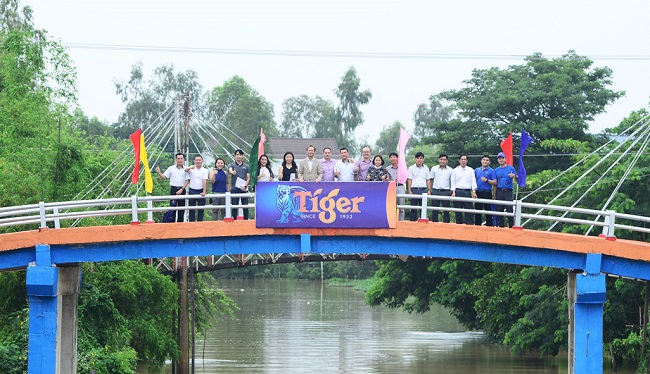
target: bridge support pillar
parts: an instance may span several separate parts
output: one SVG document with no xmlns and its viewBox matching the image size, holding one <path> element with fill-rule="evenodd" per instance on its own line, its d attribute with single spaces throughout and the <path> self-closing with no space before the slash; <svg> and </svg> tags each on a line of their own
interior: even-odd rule
<svg viewBox="0 0 650 374">
<path fill-rule="evenodd" d="M 51 263 L 50 249 L 49 245 L 37 245 L 36 250 L 36 262 L 27 267 L 26 287 L 29 301 L 29 310 L 28 373 L 76 373 L 77 323 L 77 297 L 79 290 L 80 266 L 58 268 Z"/>
<path fill-rule="evenodd" d="M 569 374 L 601 374 L 603 370 L 603 307 L 606 297 L 605 275 L 601 273 L 602 254 L 588 254 L 585 268 L 583 273 L 569 272 L 568 279 L 569 314 Z"/>
</svg>

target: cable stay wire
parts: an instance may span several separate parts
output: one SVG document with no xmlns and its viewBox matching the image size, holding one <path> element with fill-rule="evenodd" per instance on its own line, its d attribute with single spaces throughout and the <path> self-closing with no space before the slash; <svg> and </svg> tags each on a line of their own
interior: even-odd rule
<svg viewBox="0 0 650 374">
<path fill-rule="evenodd" d="M 646 130 L 644 132 L 641 136 L 636 138 L 631 145 L 627 148 L 625 152 L 618 157 L 614 162 L 610 163 L 610 166 L 602 173 L 600 175 L 594 183 L 590 184 L 586 191 L 571 205 L 571 208 L 575 207 L 596 185 L 601 180 L 625 157 L 629 156 L 629 151 L 633 149 L 636 144 L 642 139 L 643 139 L 641 150 L 647 146 L 649 138 L 650 131 L 650 127 L 646 126 Z M 559 221 L 555 221 L 546 231 L 551 231 L 555 227 L 556 227 Z M 567 211 L 560 216 L 563 218 L 570 213 Z"/>
<path fill-rule="evenodd" d="M 122 184 L 117 188 L 117 196 L 124 197 L 128 191 L 129 176 L 132 163 L 128 162 L 128 154 L 131 153 L 131 146 L 126 146 L 117 158 L 107 168 L 102 171 L 103 177 L 99 181 L 97 176 L 91 184 L 90 188 L 84 193 L 82 199 L 87 196 L 104 182 L 108 178 L 118 181 L 123 180 Z M 167 126 L 170 122 L 170 113 L 168 113 L 169 107 L 163 112 L 167 118 L 158 115 L 157 122 L 146 128 L 142 133 L 153 134 L 153 136 L 145 137 L 145 148 L 154 149 L 154 146 L 160 144 L 158 140 L 160 136 L 159 129 Z M 103 198 L 113 190 L 102 186 L 102 189 L 95 198 L 99 199 Z M 76 219 L 70 226 L 74 227 L 79 223 L 80 219 Z M 115 170 L 119 168 L 121 169 L 115 174 Z"/>
<path fill-rule="evenodd" d="M 242 142 L 244 144 L 248 147 L 252 147 L 252 144 L 248 142 L 241 137 L 230 129 L 230 128 L 224 125 L 224 124 L 217 120 L 217 121 L 214 122 L 220 125 L 219 126 L 229 132 Z M 208 117 L 201 108 L 199 111 L 204 113 L 204 117 Z"/>
<path fill-rule="evenodd" d="M 635 137 L 642 130 L 646 131 L 646 122 L 631 134 L 626 137 L 625 141 L 621 142 L 618 142 L 617 146 L 612 149 L 604 156 L 597 161 L 591 168 L 586 171 L 566 188 L 552 199 L 546 204 L 551 204 L 561 197 L 578 183 L 583 178 L 591 173 L 594 169 L 607 160 L 607 158 L 616 153 L 623 145 L 628 140 Z M 535 190 L 520 200 L 522 200 L 531 195 L 566 173 L 580 164 L 584 162 L 589 158 L 608 145 L 616 141 L 613 139 L 608 142 L 576 163 Z M 534 215 L 538 215 L 546 209 L 541 208 Z M 522 225 L 523 226 L 530 222 L 532 218 L 528 218 Z M 629 127 L 631 128 L 639 124 L 641 120 Z M 629 129 L 628 129 L 622 133 L 626 133 Z M 649 118 L 649 115 L 643 119 Z M 634 143 L 638 142 L 638 138 Z"/>
<path fill-rule="evenodd" d="M 196 124 L 197 128 L 202 130 L 220 146 L 223 151 L 225 156 L 229 157 L 233 162 L 234 159 L 231 151 L 228 151 L 214 135 L 212 130 L 211 132 L 209 128 L 206 129 L 207 125 L 203 123 L 199 120 L 200 121 Z M 236 149 L 239 147 L 224 136 L 219 132 L 215 132 L 220 136 L 227 142 L 228 142 L 230 146 Z"/>
<path fill-rule="evenodd" d="M 217 134 L 224 140 L 226 141 L 233 150 L 235 149 L 246 148 L 240 146 L 236 144 L 222 133 L 219 128 L 214 127 L 207 121 L 202 116 L 200 120 L 200 125 L 204 127 L 208 127 L 210 129 L 215 130 L 213 131 L 204 130 L 211 135 L 209 136 L 213 136 L 213 132 Z M 234 162 L 233 152 L 227 150 L 222 146 L 225 154 Z M 238 136 L 236 136 L 240 139 L 247 145 L 250 147 L 250 145 Z M 227 128 L 225 125 L 222 124 L 218 125 L 222 128 Z M 249 157 L 245 157 L 245 159 Z"/>
<path fill-rule="evenodd" d="M 577 162 L 553 177 L 541 186 L 522 197 L 521 200 L 522 201 L 539 191 L 573 169 L 577 167 L 582 163 L 589 159 L 592 156 L 596 155 L 611 144 L 618 141 L 613 138 L 610 140 L 579 160 Z M 650 113 L 635 123 L 619 134 L 619 136 L 623 136 L 629 131 L 644 121 L 650 119 Z M 631 138 L 635 136 L 638 132 L 642 130 L 643 124 L 638 129 L 631 134 L 627 135 L 624 141 L 627 141 Z M 609 152 L 608 154 L 613 154 L 613 152 Z"/>
<path fill-rule="evenodd" d="M 90 188 L 87 190 L 79 192 L 72 200 L 83 200 L 98 186 L 107 178 L 112 178 L 114 170 L 118 168 L 124 158 L 132 151 L 131 147 L 127 146 L 123 150 L 111 164 L 106 168 L 99 173 L 89 184 Z M 170 108 L 168 107 L 163 113 L 163 116 Z M 160 118 L 161 116 L 157 117 Z"/>
<path fill-rule="evenodd" d="M 640 148 L 640 151 L 635 153 L 633 160 L 630 163 L 611 194 L 600 210 L 604 210 L 608 208 L 611 202 L 620 189 L 622 185 L 638 161 L 640 157 L 643 153 L 642 150 L 646 149 L 650 141 L 650 136 L 648 136 Z M 594 227 L 592 224 L 587 231 L 585 235 L 588 235 Z M 601 216 L 599 215 L 593 220 L 597 223 Z"/>
</svg>

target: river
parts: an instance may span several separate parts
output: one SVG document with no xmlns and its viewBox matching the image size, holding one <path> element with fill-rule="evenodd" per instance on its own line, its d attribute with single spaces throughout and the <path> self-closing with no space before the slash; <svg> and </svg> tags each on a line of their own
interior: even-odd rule
<svg viewBox="0 0 650 374">
<path fill-rule="evenodd" d="M 468 332 L 442 307 L 434 306 L 431 311 L 423 315 L 408 314 L 400 310 L 365 305 L 363 292 L 345 287 L 321 286 L 320 282 L 284 280 L 220 280 L 219 285 L 240 307 L 234 320 L 220 320 L 205 341 L 197 338 L 195 373 L 268 373 L 433 373 L 448 374 L 567 373 L 567 355 L 543 360 L 534 355 L 512 356 L 506 348 L 484 342 L 481 332 Z M 164 373 L 172 374 L 171 365 L 166 365 Z"/>
</svg>

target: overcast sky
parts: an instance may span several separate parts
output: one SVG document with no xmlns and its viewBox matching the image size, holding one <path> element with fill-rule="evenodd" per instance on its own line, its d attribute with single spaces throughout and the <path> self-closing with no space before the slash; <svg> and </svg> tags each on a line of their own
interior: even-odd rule
<svg viewBox="0 0 650 374">
<path fill-rule="evenodd" d="M 356 133 L 359 138 L 367 135 L 373 143 L 382 127 L 399 120 L 409 129 L 413 128 L 412 116 L 419 103 L 426 102 L 431 94 L 462 87 L 462 81 L 470 77 L 472 69 L 521 64 L 524 56 L 537 52 L 554 57 L 572 50 L 592 58 L 599 65 L 613 68 L 614 89 L 627 91 L 627 95 L 612 105 L 590 126 L 593 133 L 614 126 L 631 111 L 648 106 L 650 91 L 650 43 L 646 40 L 650 33 L 650 0 L 534 1 L 314 0 L 188 0 L 184 1 L 152 0 L 23 0 L 22 4 L 33 7 L 36 27 L 46 29 L 51 36 L 70 46 L 70 53 L 78 72 L 79 104 L 86 114 L 113 123 L 124 107 L 115 93 L 114 81 L 128 80 L 131 65 L 141 60 L 148 75 L 157 65 L 174 64 L 176 71 L 195 70 L 205 90 L 219 85 L 238 74 L 273 104 L 277 123 L 281 121 L 281 105 L 286 98 L 299 95 L 321 96 L 337 103 L 333 92 L 347 69 L 354 65 L 361 80 L 361 89 L 371 89 L 374 98 L 363 109 L 366 122 Z M 75 44 L 197 48 L 203 53 L 183 53 L 163 51 L 96 49 L 78 48 Z M 216 50 L 343 52 L 345 57 L 290 55 L 207 53 Z M 386 58 L 362 58 L 360 53 L 387 53 Z M 434 58 L 404 58 L 403 54 L 438 55 Z"/>
</svg>

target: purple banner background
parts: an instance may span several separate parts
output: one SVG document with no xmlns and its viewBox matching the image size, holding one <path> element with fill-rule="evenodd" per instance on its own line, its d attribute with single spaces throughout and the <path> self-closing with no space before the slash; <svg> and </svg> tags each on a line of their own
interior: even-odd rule
<svg viewBox="0 0 650 374">
<path fill-rule="evenodd" d="M 319 183 L 311 182 L 264 182 L 256 185 L 256 226 L 262 228 L 394 228 L 397 214 L 396 207 L 396 190 L 395 183 L 381 182 L 323 182 Z"/>
</svg>

